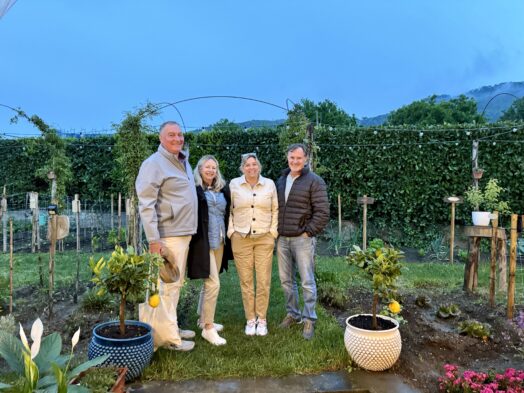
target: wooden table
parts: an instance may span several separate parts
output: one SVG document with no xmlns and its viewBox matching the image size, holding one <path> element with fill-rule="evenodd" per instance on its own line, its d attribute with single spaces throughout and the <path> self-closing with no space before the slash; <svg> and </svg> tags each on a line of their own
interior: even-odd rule
<svg viewBox="0 0 524 393">
<path fill-rule="evenodd" d="M 478 280 L 478 265 L 480 250 L 480 242 L 481 238 L 492 238 L 493 230 L 492 226 L 464 226 L 464 233 L 469 239 L 469 257 L 465 266 L 463 290 L 472 292 L 477 288 Z M 505 229 L 501 227 L 496 229 L 496 249 L 498 265 L 498 276 L 499 274 L 498 291 L 507 291 L 506 272 L 506 245 L 507 239 Z"/>
</svg>

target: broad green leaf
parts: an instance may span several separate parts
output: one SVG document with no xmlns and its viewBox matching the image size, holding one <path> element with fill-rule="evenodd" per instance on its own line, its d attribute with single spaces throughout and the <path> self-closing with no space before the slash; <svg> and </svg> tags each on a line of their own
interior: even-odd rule
<svg viewBox="0 0 524 393">
<path fill-rule="evenodd" d="M 61 338 L 59 334 L 55 332 L 45 337 L 42 341 L 40 351 L 34 360 L 39 369 L 41 374 L 45 374 L 50 370 L 52 362 L 60 364 L 62 363 L 59 360 L 60 354 L 62 347 L 62 342 Z"/>
<path fill-rule="evenodd" d="M 21 375 L 24 375 L 24 362 L 23 353 L 27 351 L 19 339 L 18 339 L 12 335 L 0 332 L 0 356 L 3 357 L 11 369 L 13 371 Z"/>
<path fill-rule="evenodd" d="M 110 355 L 106 354 L 90 360 L 79 365 L 69 372 L 69 377 L 72 378 L 78 375 L 82 372 L 88 370 L 89 368 L 97 366 L 103 363 Z"/>
</svg>

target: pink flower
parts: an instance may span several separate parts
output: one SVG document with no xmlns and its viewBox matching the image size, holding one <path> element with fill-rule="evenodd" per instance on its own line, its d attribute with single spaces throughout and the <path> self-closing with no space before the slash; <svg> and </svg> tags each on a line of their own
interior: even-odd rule
<svg viewBox="0 0 524 393">
<path fill-rule="evenodd" d="M 481 393 L 496 393 L 490 388 L 486 387 L 479 392 Z"/>
</svg>

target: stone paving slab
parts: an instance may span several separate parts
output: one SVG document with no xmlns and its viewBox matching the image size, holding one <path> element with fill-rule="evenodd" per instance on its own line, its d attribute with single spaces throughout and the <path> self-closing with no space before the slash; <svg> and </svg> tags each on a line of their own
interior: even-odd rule
<svg viewBox="0 0 524 393">
<path fill-rule="evenodd" d="M 296 375 L 279 378 L 264 377 L 260 378 L 245 378 L 237 379 L 233 378 L 218 380 L 193 380 L 177 382 L 148 382 L 143 384 L 139 383 L 133 384 L 128 387 L 130 393 L 171 393 L 175 392 L 194 393 L 239 393 L 243 392 L 256 393 L 378 393 L 419 393 L 419 391 L 410 386 L 394 375 L 386 373 L 373 373 L 362 371 L 355 371 L 351 373 L 344 371 L 330 372 L 314 375 Z"/>
</svg>

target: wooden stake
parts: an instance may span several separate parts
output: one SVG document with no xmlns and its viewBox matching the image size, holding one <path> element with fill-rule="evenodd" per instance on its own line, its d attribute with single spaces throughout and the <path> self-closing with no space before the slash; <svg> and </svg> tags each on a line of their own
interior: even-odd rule
<svg viewBox="0 0 524 393">
<path fill-rule="evenodd" d="M 4 186 L 3 189 L 3 194 L 0 207 L 2 214 L 3 238 L 3 252 L 6 253 L 7 251 L 7 209 L 6 186 Z"/>
<path fill-rule="evenodd" d="M 462 203 L 462 197 L 451 196 L 449 197 L 444 198 L 444 201 L 451 204 L 451 213 L 450 236 L 450 256 L 449 258 L 451 265 L 454 261 L 454 248 L 455 226 L 455 205 L 458 203 Z"/>
<path fill-rule="evenodd" d="M 118 235 L 120 239 L 120 236 L 122 224 L 122 219 L 121 215 L 122 209 L 122 197 L 120 191 L 118 194 L 117 212 L 118 216 Z"/>
<path fill-rule="evenodd" d="M 342 233 L 342 223 L 341 204 L 341 196 L 342 195 L 338 194 L 338 227 L 339 239 L 341 239 Z"/>
<path fill-rule="evenodd" d="M 494 217 L 492 220 L 492 228 L 491 247 L 490 270 L 490 288 L 489 303 L 491 307 L 495 307 L 495 285 L 496 281 L 497 251 L 497 240 L 498 218 L 498 212 L 493 212 Z"/>
<path fill-rule="evenodd" d="M 76 236 L 77 240 L 76 245 L 77 256 L 76 258 L 77 266 L 74 297 L 73 300 L 76 305 L 78 301 L 79 283 L 80 257 L 80 210 L 81 202 L 79 199 L 79 194 L 75 194 L 73 205 L 73 212 L 76 213 Z"/>
<path fill-rule="evenodd" d="M 363 206 L 363 245 L 362 249 L 365 251 L 367 247 L 367 205 L 369 204 L 373 204 L 374 202 L 374 198 L 364 195 L 363 197 L 357 198 L 357 203 L 362 204 Z"/>
<path fill-rule="evenodd" d="M 53 301 L 52 297 L 54 288 L 54 279 L 55 257 L 56 248 L 57 230 L 57 214 L 52 214 L 50 218 L 51 232 L 50 247 L 49 254 L 50 252 L 49 265 L 49 287 L 48 291 L 49 305 L 49 319 L 51 319 L 53 314 Z"/>
<path fill-rule="evenodd" d="M 510 252 L 509 275 L 508 289 L 507 300 L 507 319 L 510 320 L 513 318 L 514 309 L 515 289 L 515 281 L 517 249 L 517 224 L 518 214 L 512 214 L 511 219 L 510 242 Z"/>
<path fill-rule="evenodd" d="M 9 309 L 9 313 L 12 314 L 13 310 L 13 225 L 12 218 L 9 219 L 10 235 L 10 284 Z"/>
<path fill-rule="evenodd" d="M 114 195 L 115 194 L 111 193 L 111 216 L 110 220 L 111 224 L 111 230 L 115 229 L 114 228 Z"/>
</svg>

